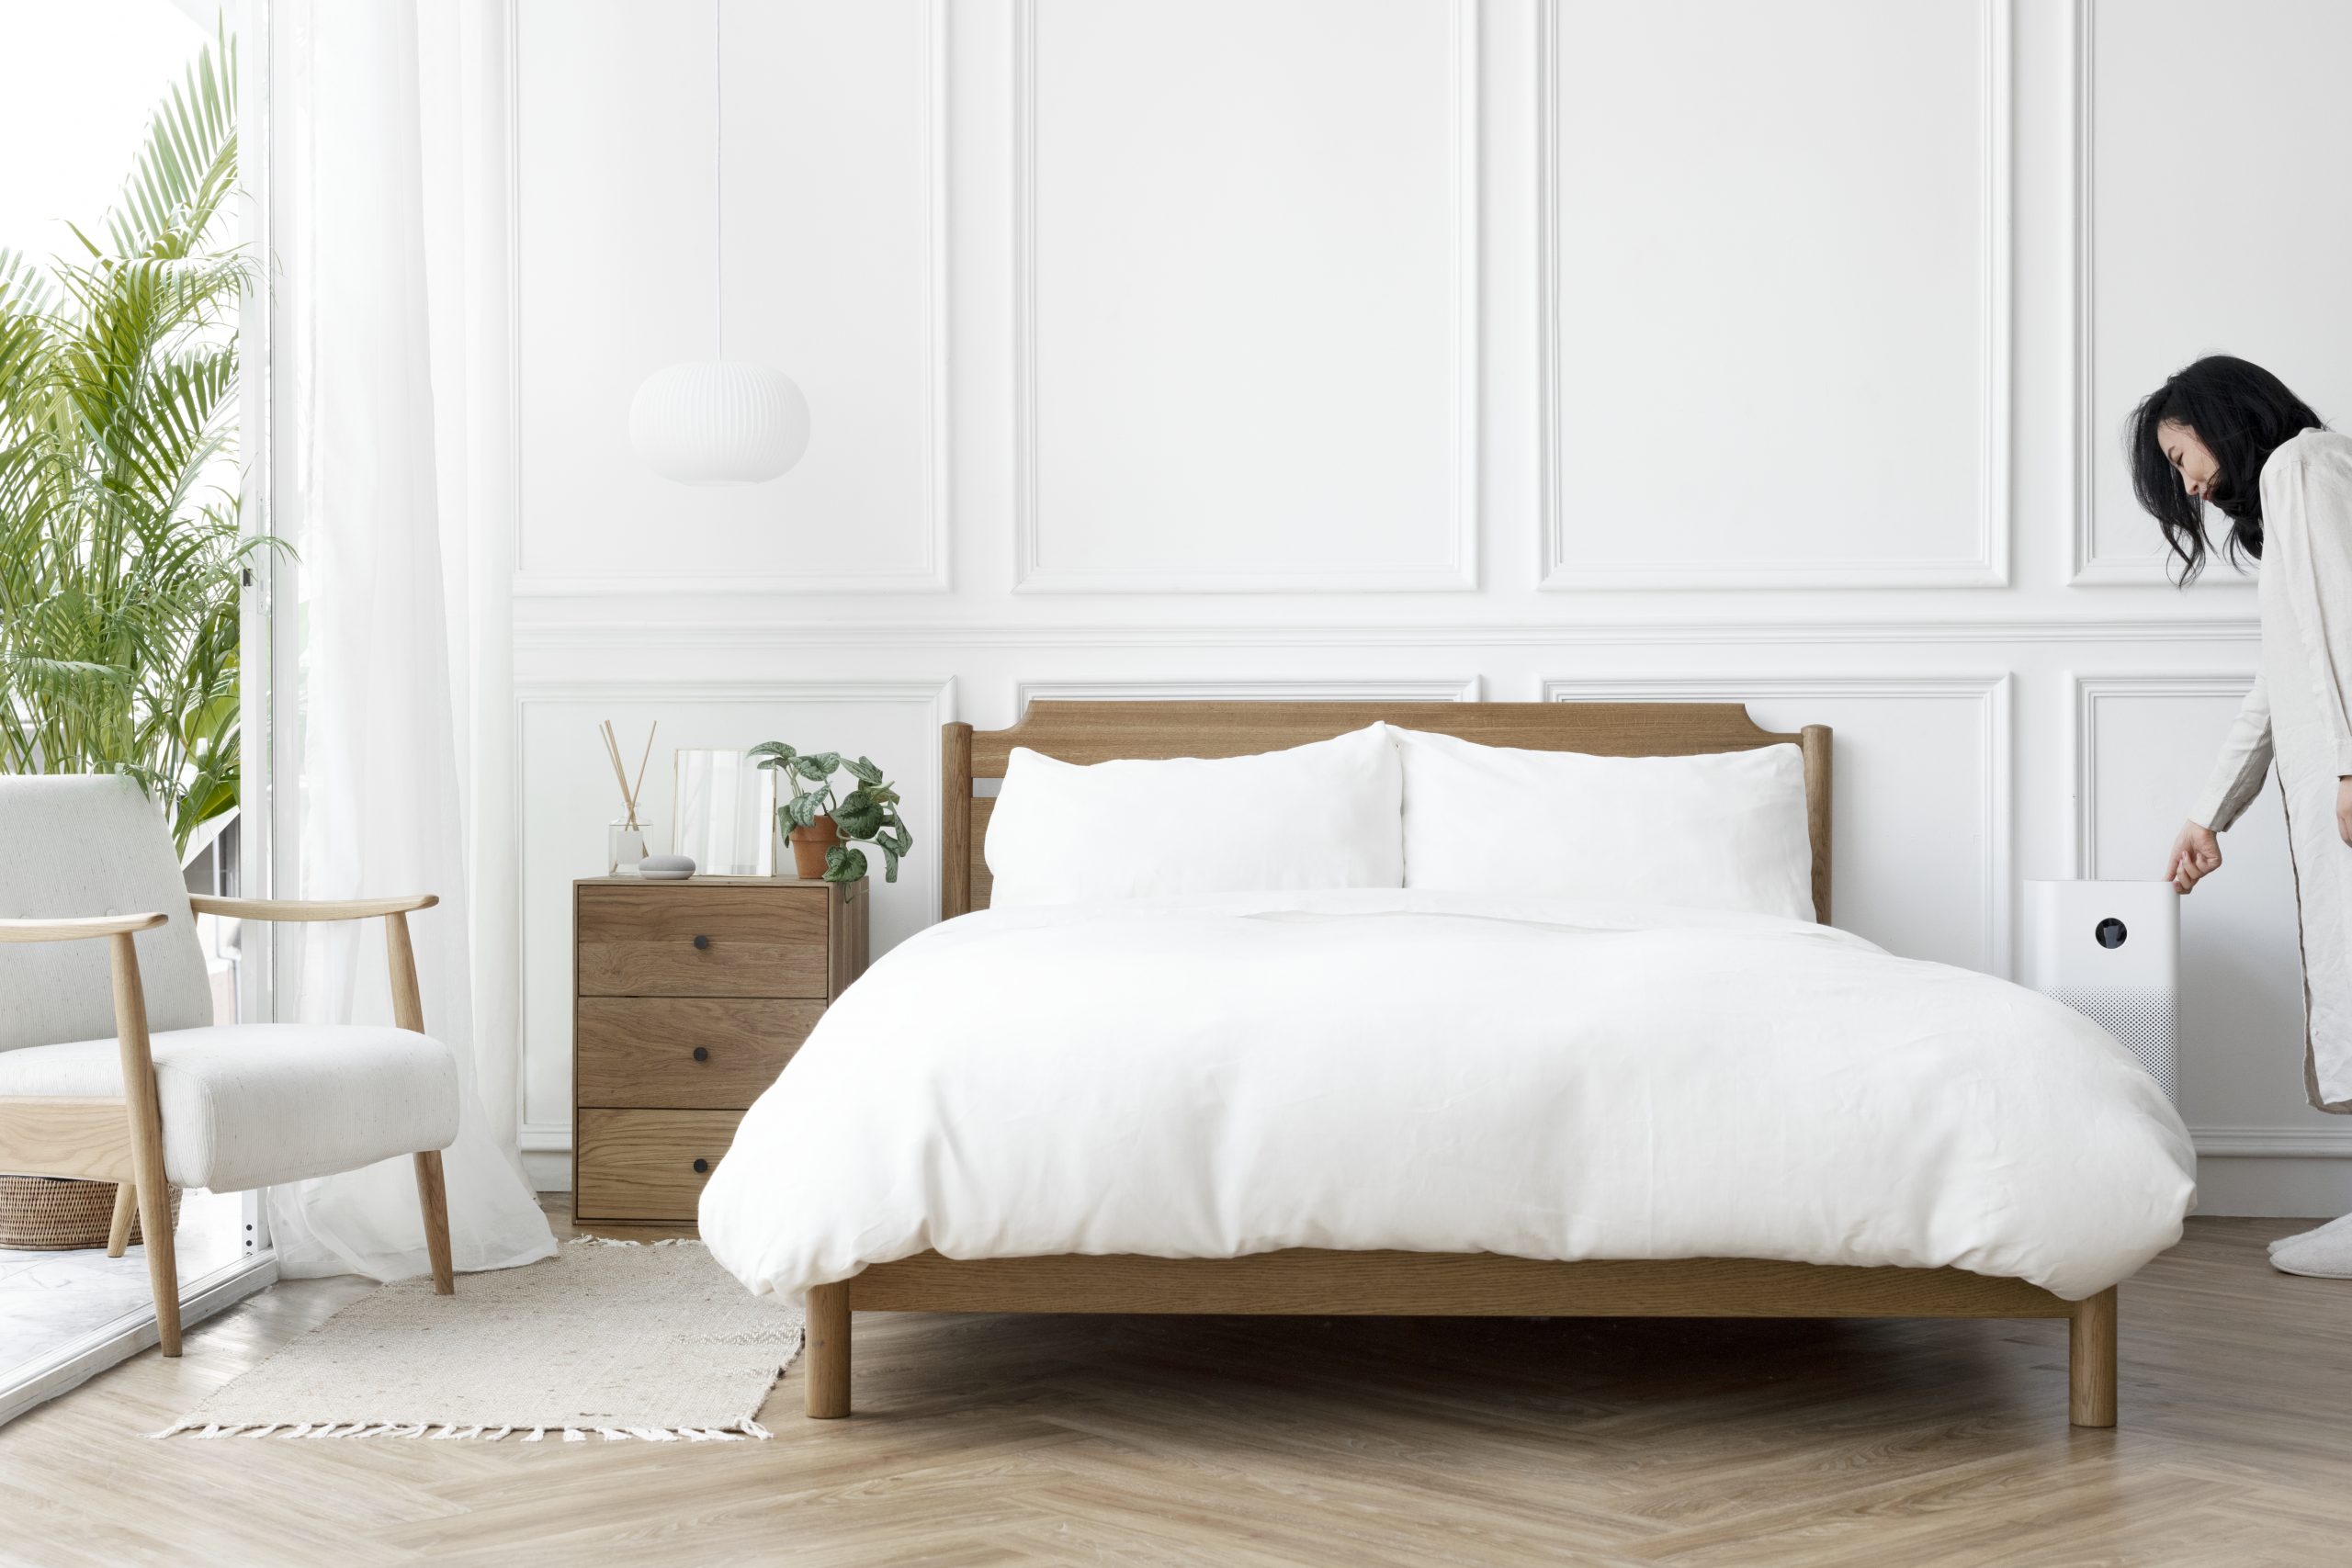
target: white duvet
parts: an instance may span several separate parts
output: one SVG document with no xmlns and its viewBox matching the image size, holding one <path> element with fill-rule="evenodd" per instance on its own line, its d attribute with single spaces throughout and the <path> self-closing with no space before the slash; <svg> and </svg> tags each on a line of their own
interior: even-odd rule
<svg viewBox="0 0 2352 1568">
<path fill-rule="evenodd" d="M 1781 919 L 1520 897 L 1373 890 L 1231 894 L 980 912 L 932 928 L 895 949 L 843 995 L 746 1120 L 702 1197 L 700 1228 L 718 1259 L 752 1290 L 789 1295 L 931 1247 L 956 1258 L 1073 1253 L 1227 1257 L 1283 1247 L 1490 1252 L 1554 1259 L 1728 1257 L 1857 1265 L 1949 1266 L 2027 1280 L 2077 1299 L 2123 1279 L 2177 1239 L 2194 1192 L 2194 1156 L 2183 1125 L 2155 1085 L 2108 1034 L 2061 1004 L 1976 972 L 1895 958 L 1850 933 Z"/>
</svg>

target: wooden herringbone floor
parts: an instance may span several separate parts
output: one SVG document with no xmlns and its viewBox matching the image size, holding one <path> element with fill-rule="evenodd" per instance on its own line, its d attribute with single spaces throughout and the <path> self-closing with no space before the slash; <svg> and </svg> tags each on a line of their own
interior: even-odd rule
<svg viewBox="0 0 2352 1568">
<path fill-rule="evenodd" d="M 2064 1324 L 1607 1323 L 860 1317 L 855 1418 L 802 1423 L 797 1370 L 769 1403 L 772 1443 L 677 1445 L 143 1439 L 216 1385 L 356 1295 L 351 1280 L 283 1286 L 196 1330 L 179 1364 L 149 1353 L 0 1431 L 0 1560 L 54 1567 L 154 1562 L 365 1565 L 423 1562 L 946 1564 L 1020 1562 L 1755 1564 L 1758 1565 L 2338 1564 L 2352 1562 L 2352 1285 L 2274 1275 L 2261 1247 L 2287 1223 L 2199 1219 L 2186 1244 L 2123 1289 L 2121 1427 L 2097 1433 L 2066 1426 Z"/>
</svg>

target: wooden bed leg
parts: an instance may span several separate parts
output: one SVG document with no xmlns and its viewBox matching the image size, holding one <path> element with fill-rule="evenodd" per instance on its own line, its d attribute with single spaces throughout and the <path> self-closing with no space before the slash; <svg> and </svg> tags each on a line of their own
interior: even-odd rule
<svg viewBox="0 0 2352 1568">
<path fill-rule="evenodd" d="M 2076 1427 L 2113 1427 L 2117 1419 L 2118 1345 L 2117 1292 L 2113 1287 L 2075 1303 L 2069 1334 L 2070 1420 Z"/>
<path fill-rule="evenodd" d="M 841 1418 L 851 1415 L 851 1329 L 850 1284 L 847 1280 L 812 1287 L 808 1293 L 805 1316 L 807 1371 L 804 1414 L 810 1418 Z"/>
</svg>

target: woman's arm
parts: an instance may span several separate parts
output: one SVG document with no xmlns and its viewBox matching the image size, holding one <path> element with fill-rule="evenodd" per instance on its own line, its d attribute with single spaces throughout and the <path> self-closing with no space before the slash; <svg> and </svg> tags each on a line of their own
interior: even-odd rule
<svg viewBox="0 0 2352 1568">
<path fill-rule="evenodd" d="M 2183 895 L 2191 891 L 2198 881 L 2220 867 L 2222 859 L 2216 834 L 2233 824 L 2262 789 L 2272 761 L 2273 748 L 2267 691 L 2258 674 L 2232 723 L 2213 771 L 2169 852 L 2165 874 Z"/>
<path fill-rule="evenodd" d="M 2257 676 L 2233 721 L 2215 765 L 2188 815 L 2190 824 L 2218 833 L 2232 826 L 2260 792 L 2271 765 L 2273 750 L 2268 698 L 2263 680 Z"/>
</svg>

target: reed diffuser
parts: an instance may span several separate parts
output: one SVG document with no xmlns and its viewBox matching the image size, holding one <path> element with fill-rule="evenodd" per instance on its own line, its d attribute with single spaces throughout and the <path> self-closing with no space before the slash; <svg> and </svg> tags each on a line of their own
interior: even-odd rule
<svg viewBox="0 0 2352 1568">
<path fill-rule="evenodd" d="M 633 784 L 626 770 L 614 725 L 608 718 L 600 725 L 600 731 L 622 795 L 626 816 L 610 823 L 608 833 L 608 874 L 635 875 L 647 854 L 646 831 L 639 815 L 642 785 L 658 721 L 650 729 Z"/>
</svg>

